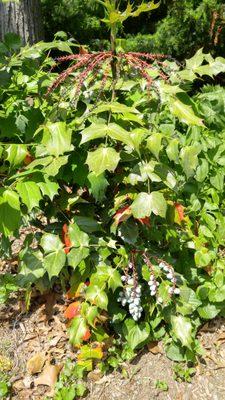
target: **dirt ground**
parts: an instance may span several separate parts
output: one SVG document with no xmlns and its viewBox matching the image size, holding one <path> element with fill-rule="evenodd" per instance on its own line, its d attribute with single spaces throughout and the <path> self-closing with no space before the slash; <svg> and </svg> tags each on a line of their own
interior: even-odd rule
<svg viewBox="0 0 225 400">
<path fill-rule="evenodd" d="M 61 296 L 56 294 L 43 297 L 38 297 L 33 300 L 31 310 L 28 314 L 23 313 L 24 303 L 15 299 L 9 306 L 0 308 L 0 366 L 1 358 L 8 360 L 11 364 L 7 371 L 13 388 L 12 400 L 44 400 L 47 394 L 53 396 L 53 385 L 57 376 L 67 357 L 75 359 L 75 354 L 68 343 L 65 322 L 63 315 L 65 305 Z M 89 393 L 85 400 L 151 400 L 155 399 L 162 400 L 225 400 L 225 319 L 217 319 L 204 326 L 199 335 L 200 340 L 206 351 L 204 361 L 197 366 L 195 375 L 190 383 L 179 383 L 174 380 L 173 363 L 167 359 L 160 344 L 154 346 L 150 349 L 146 349 L 130 364 L 125 366 L 126 377 L 117 372 L 107 375 L 97 380 L 92 373 L 88 381 Z M 42 358 L 39 372 L 33 373 L 27 363 L 34 355 L 38 355 L 38 360 L 40 364 L 40 354 Z M 163 381 L 168 387 L 168 391 L 163 391 L 155 387 L 157 380 Z M 52 373 L 51 379 L 49 383 L 49 377 Z"/>
</svg>

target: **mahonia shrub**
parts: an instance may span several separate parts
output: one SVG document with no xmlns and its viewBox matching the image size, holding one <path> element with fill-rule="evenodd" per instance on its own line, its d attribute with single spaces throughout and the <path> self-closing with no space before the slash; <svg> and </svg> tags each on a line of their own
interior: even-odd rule
<svg viewBox="0 0 225 400">
<path fill-rule="evenodd" d="M 0 116 L 1 154 L 0 222 L 2 259 L 11 263 L 14 239 L 24 237 L 15 273 L 1 276 L 0 301 L 6 301 L 12 291 L 24 288 L 28 302 L 33 287 L 42 292 L 53 289 L 60 284 L 70 304 L 64 315 L 68 322 L 69 339 L 72 345 L 79 348 L 79 364 L 90 371 L 93 358 L 103 370 L 107 365 L 115 367 L 134 356 L 137 350 L 152 340 L 163 340 L 168 357 L 176 361 L 193 360 L 203 352 L 196 337 L 198 329 L 204 321 L 225 313 L 224 257 L 225 219 L 224 215 L 225 135 L 225 122 L 223 114 L 225 102 L 225 89 L 213 83 L 213 77 L 225 71 L 225 59 L 212 57 L 201 50 L 182 67 L 168 57 L 138 53 L 116 54 L 112 52 L 72 54 L 73 42 L 60 40 L 15 50 L 15 37 L 8 35 L 0 47 L 0 91 L 1 101 Z M 49 49 L 71 53 L 55 62 L 49 55 Z M 196 89 L 207 75 L 213 85 L 204 85 L 200 90 Z M 111 67 L 116 57 L 116 61 L 115 77 Z M 107 364 L 100 361 L 107 355 Z M 65 69 L 61 72 L 61 63 L 65 63 Z"/>
</svg>

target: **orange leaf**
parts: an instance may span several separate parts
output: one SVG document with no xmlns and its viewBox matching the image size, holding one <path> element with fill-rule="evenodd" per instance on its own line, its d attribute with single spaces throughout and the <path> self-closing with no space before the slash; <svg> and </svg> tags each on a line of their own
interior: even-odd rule
<svg viewBox="0 0 225 400">
<path fill-rule="evenodd" d="M 88 341 L 90 339 L 91 335 L 91 333 L 89 329 L 88 328 L 85 334 L 84 334 L 82 338 L 84 342 L 85 341 Z"/>
<path fill-rule="evenodd" d="M 146 217 L 142 218 L 138 218 L 138 221 L 143 225 L 145 225 L 149 227 L 151 226 L 150 223 L 150 218 L 149 217 Z"/>
<path fill-rule="evenodd" d="M 62 240 L 65 245 L 65 249 L 64 250 L 66 254 L 68 254 L 70 250 L 71 246 L 71 242 L 68 234 L 68 228 L 67 224 L 64 224 L 62 228 Z"/>
<path fill-rule="evenodd" d="M 25 155 L 24 163 L 25 165 L 29 165 L 34 159 L 30 154 L 31 153 L 27 153 L 26 157 Z"/>
<path fill-rule="evenodd" d="M 122 222 L 127 220 L 131 215 L 132 214 L 130 206 L 126 206 L 122 208 L 117 211 L 113 217 L 115 221 L 116 225 L 118 225 Z"/>
<path fill-rule="evenodd" d="M 70 319 L 71 319 L 79 315 L 80 313 L 80 302 L 73 302 L 75 303 L 71 303 L 66 310 L 64 314 L 65 318 Z"/>
<path fill-rule="evenodd" d="M 180 222 L 182 222 L 185 218 L 184 212 L 184 208 L 181 204 L 177 203 L 174 203 L 174 205 L 178 214 Z"/>
</svg>

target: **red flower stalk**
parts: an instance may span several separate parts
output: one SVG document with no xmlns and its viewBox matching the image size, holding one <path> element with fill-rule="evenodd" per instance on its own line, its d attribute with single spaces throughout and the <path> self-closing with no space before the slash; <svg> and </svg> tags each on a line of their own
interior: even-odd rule
<svg viewBox="0 0 225 400">
<path fill-rule="evenodd" d="M 109 69 L 108 65 L 111 63 L 113 55 L 111 51 L 106 52 L 76 54 L 60 57 L 55 60 L 59 63 L 62 63 L 68 61 L 74 61 L 75 63 L 60 74 L 50 87 L 48 90 L 47 94 L 51 93 L 55 89 L 68 78 L 69 75 L 81 69 L 80 74 L 79 73 L 75 94 L 75 98 L 78 98 L 80 92 L 85 80 L 87 80 L 90 74 L 96 70 L 96 76 L 103 68 L 102 77 L 102 83 L 100 89 L 100 94 L 103 91 L 109 75 Z M 162 70 L 164 66 L 166 68 L 170 67 L 165 62 L 160 61 L 170 57 L 165 55 L 159 54 L 132 52 L 126 53 L 119 53 L 116 55 L 118 63 L 117 72 L 119 76 L 119 69 L 124 68 L 124 62 L 129 65 L 131 69 L 138 71 L 147 83 L 147 90 L 154 84 L 154 81 L 148 73 L 148 69 L 157 70 L 161 79 L 166 80 L 168 79 L 168 75 Z M 154 61 L 155 65 L 151 65 Z M 93 77 L 89 83 L 93 81 Z"/>
</svg>

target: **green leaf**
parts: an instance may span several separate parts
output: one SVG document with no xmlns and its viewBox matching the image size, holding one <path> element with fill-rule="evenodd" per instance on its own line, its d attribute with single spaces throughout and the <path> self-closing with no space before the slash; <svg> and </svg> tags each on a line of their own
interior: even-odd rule
<svg viewBox="0 0 225 400">
<path fill-rule="evenodd" d="M 147 147 L 154 155 L 157 159 L 159 158 L 159 154 L 162 148 L 162 141 L 163 135 L 160 133 L 154 133 L 148 138 L 147 143 Z"/>
<path fill-rule="evenodd" d="M 127 341 L 128 344 L 131 348 L 133 350 L 140 346 L 149 338 L 150 332 L 150 328 L 149 324 L 144 322 L 142 323 L 137 324 L 131 319 L 126 319 L 123 325 L 122 329 L 124 336 Z"/>
<path fill-rule="evenodd" d="M 130 243 L 128 244 L 134 245 L 136 242 L 137 241 L 139 232 L 138 227 L 136 222 L 131 220 L 127 220 L 127 221 L 121 224 L 118 229 L 118 236 L 126 243 Z"/>
<path fill-rule="evenodd" d="M 206 159 L 200 159 L 200 163 L 197 169 L 196 174 L 196 179 L 198 182 L 202 182 L 207 178 L 209 171 L 209 165 Z"/>
<path fill-rule="evenodd" d="M 180 295 L 177 301 L 177 312 L 183 315 L 188 315 L 190 314 L 198 308 L 202 303 L 197 297 L 194 291 L 191 289 L 187 287 L 182 287 L 180 290 Z"/>
<path fill-rule="evenodd" d="M 206 319 L 212 319 L 216 317 L 219 313 L 221 310 L 221 306 L 219 305 L 207 303 L 204 304 L 204 305 L 198 308 L 198 310 L 197 310 L 201 318 Z"/>
<path fill-rule="evenodd" d="M 84 316 L 89 325 L 90 325 L 95 328 L 95 320 L 96 318 L 99 314 L 98 308 L 96 306 L 92 306 L 88 303 L 83 303 L 82 306 L 81 314 Z"/>
<path fill-rule="evenodd" d="M 215 258 L 215 254 L 213 251 L 209 251 L 207 248 L 203 247 L 200 250 L 196 251 L 195 256 L 195 262 L 197 267 L 205 267 L 209 265 L 211 261 Z"/>
<path fill-rule="evenodd" d="M 158 192 L 153 192 L 150 194 L 142 192 L 138 194 L 138 195 L 134 201 L 131 206 L 132 213 L 135 218 L 143 218 L 147 216 L 150 216 L 152 212 L 156 215 L 160 215 L 163 219 L 166 216 L 167 204 L 164 197 L 162 193 Z"/>
<path fill-rule="evenodd" d="M 111 148 L 103 147 L 101 147 L 96 150 L 88 153 L 87 161 L 85 162 L 89 165 L 89 170 L 94 172 L 97 176 L 101 174 L 106 170 L 113 172 L 116 168 L 118 164 L 120 159 L 120 155 L 117 153 L 115 149 Z"/>
<path fill-rule="evenodd" d="M 166 354 L 169 359 L 173 361 L 181 362 L 185 360 L 185 358 L 184 349 L 174 343 L 171 343 L 166 349 Z"/>
<path fill-rule="evenodd" d="M 74 221 L 78 226 L 81 230 L 87 233 L 92 233 L 97 231 L 101 231 L 101 223 L 90 217 L 80 216 L 75 216 L 74 219 Z"/>
<path fill-rule="evenodd" d="M 7 146 L 5 150 L 7 155 L 8 156 L 4 159 L 10 163 L 10 167 L 13 168 L 17 167 L 17 166 L 21 165 L 27 154 L 27 149 L 26 145 L 13 144 L 8 146 Z"/>
<path fill-rule="evenodd" d="M 61 249 L 48 254 L 48 255 L 45 256 L 43 261 L 43 265 L 46 271 L 48 272 L 49 278 L 50 279 L 55 276 L 57 277 L 61 271 L 65 264 L 66 260 L 66 255 L 64 251 L 64 250 Z"/>
<path fill-rule="evenodd" d="M 193 341 L 192 334 L 192 325 L 189 319 L 180 315 L 181 316 L 172 316 L 171 320 L 173 331 L 176 337 L 181 341 L 182 345 L 191 348 L 191 345 Z"/>
<path fill-rule="evenodd" d="M 120 273 L 115 269 L 111 268 L 108 268 L 108 279 L 107 283 L 109 288 L 112 289 L 113 292 L 115 292 L 115 291 L 118 287 L 122 287 L 124 285 L 122 285 Z"/>
<path fill-rule="evenodd" d="M 55 252 L 63 248 L 64 246 L 60 239 L 58 235 L 50 234 L 51 233 L 47 233 L 43 235 L 41 239 L 40 244 L 43 249 L 45 254 L 52 253 L 50 252 Z"/>
<path fill-rule="evenodd" d="M 44 130 L 44 133 L 42 143 L 45 146 L 46 150 L 46 154 L 52 155 L 56 157 L 58 157 L 66 152 L 70 152 L 73 148 L 73 146 L 71 146 L 71 139 L 72 133 L 70 129 L 68 129 L 65 122 L 54 122 L 56 123 L 51 123 L 47 124 Z"/>
<path fill-rule="evenodd" d="M 108 103 L 102 104 L 95 108 L 93 112 L 95 114 L 101 113 L 103 112 L 110 111 L 113 113 L 117 113 L 121 114 L 128 113 L 139 114 L 139 111 L 133 107 L 129 107 L 124 104 L 121 104 L 117 102 L 111 102 L 113 103 Z"/>
<path fill-rule="evenodd" d="M 167 149 L 166 148 L 167 155 L 170 161 L 174 161 L 175 163 L 179 163 L 179 149 L 178 151 L 179 144 L 179 140 L 177 139 L 172 139 L 169 143 Z"/>
<path fill-rule="evenodd" d="M 82 139 L 81 144 L 85 143 L 88 141 L 107 136 L 107 135 L 113 139 L 117 141 L 120 141 L 132 147 L 134 147 L 130 132 L 128 132 L 119 125 L 114 123 L 109 123 L 111 124 L 93 124 L 87 128 L 82 131 Z"/>
<path fill-rule="evenodd" d="M 42 198 L 42 196 L 40 190 L 38 186 L 35 182 L 29 181 L 25 181 L 27 182 L 18 182 L 16 186 L 16 189 L 19 194 L 21 198 L 23 203 L 27 206 L 28 210 L 30 211 L 34 208 L 39 206 L 39 203 Z"/>
<path fill-rule="evenodd" d="M 90 246 L 89 245 L 89 236 L 85 233 L 80 230 L 77 224 L 71 224 L 70 223 L 68 232 L 69 234 L 69 239 L 70 237 L 72 247 L 81 248 Z"/>
<path fill-rule="evenodd" d="M 62 156 L 55 158 L 52 162 L 48 164 L 49 165 L 45 167 L 44 171 L 47 175 L 52 176 L 56 176 L 58 173 L 60 169 L 63 165 L 67 164 L 68 160 L 68 156 Z"/>
<path fill-rule="evenodd" d="M 50 181 L 50 180 L 46 178 L 45 181 L 46 182 L 38 182 L 37 184 L 41 191 L 43 196 L 47 196 L 48 197 L 53 201 L 54 197 L 58 194 L 59 187 L 60 188 L 58 183 Z"/>
<path fill-rule="evenodd" d="M 1 188 L 0 191 L 0 233 L 1 231 L 5 237 L 9 236 L 13 234 L 15 230 L 19 229 L 20 217 L 21 219 L 20 206 L 19 197 L 16 192 L 13 191 L 8 189 L 6 190 Z"/>
<path fill-rule="evenodd" d="M 69 334 L 69 338 L 70 343 L 74 346 L 77 346 L 81 344 L 83 336 L 86 334 L 88 328 L 87 327 L 85 319 L 81 316 L 76 316 L 78 317 L 73 318 L 68 330 Z"/>
<path fill-rule="evenodd" d="M 19 268 L 18 280 L 21 286 L 32 285 L 30 284 L 36 283 L 39 279 L 43 277 L 46 271 L 45 270 L 43 264 L 43 255 L 40 250 L 36 250 L 30 249 L 23 255 Z"/>
<path fill-rule="evenodd" d="M 179 118 L 180 121 L 187 124 L 187 125 L 204 126 L 203 120 L 198 117 L 195 115 L 193 110 L 192 107 L 183 103 L 179 100 L 178 99 L 176 100 L 171 102 L 170 107 L 172 114 Z"/>
<path fill-rule="evenodd" d="M 99 202 L 103 201 L 105 197 L 105 193 L 109 183 L 105 177 L 104 173 L 99 175 L 97 175 L 93 172 L 90 172 L 88 176 L 88 180 L 90 183 L 90 192 L 93 196 L 97 202 Z"/>
<path fill-rule="evenodd" d="M 81 132 L 82 136 L 81 144 L 83 144 L 91 140 L 97 139 L 99 138 L 103 138 L 106 136 L 108 128 L 108 125 L 104 124 L 100 124 L 94 123 L 90 125 L 90 126 L 86 128 Z"/>
<path fill-rule="evenodd" d="M 187 146 L 183 148 L 180 153 L 181 164 L 184 171 L 187 177 L 188 178 L 189 178 L 194 175 L 194 174 L 198 165 L 198 150 L 193 146 Z"/>
<path fill-rule="evenodd" d="M 108 303 L 108 298 L 106 292 L 96 285 L 90 285 L 86 291 L 86 300 L 90 301 L 90 302 L 98 307 L 107 311 Z"/>
<path fill-rule="evenodd" d="M 71 250 L 67 256 L 69 266 L 76 268 L 80 263 L 83 260 L 88 256 L 90 252 L 88 248 L 84 248 L 80 247 L 81 248 L 71 249 Z"/>
</svg>

